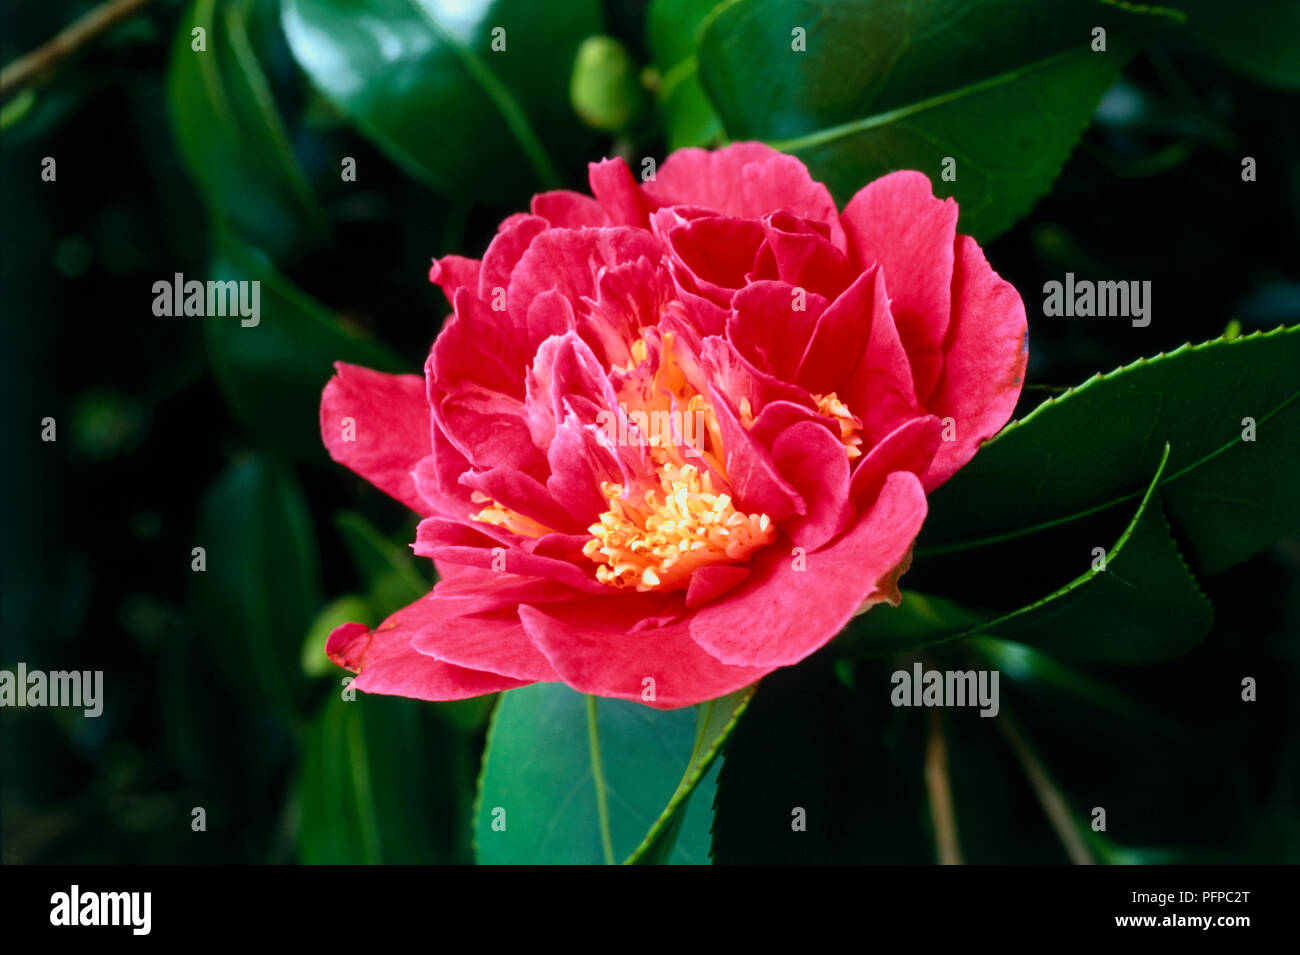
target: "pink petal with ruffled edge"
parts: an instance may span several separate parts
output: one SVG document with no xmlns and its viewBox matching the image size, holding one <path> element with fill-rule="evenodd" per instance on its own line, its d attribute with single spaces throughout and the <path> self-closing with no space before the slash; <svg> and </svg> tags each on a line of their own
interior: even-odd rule
<svg viewBox="0 0 1300 955">
<path fill-rule="evenodd" d="M 430 420 L 423 379 L 413 375 L 391 375 L 337 361 L 335 375 L 323 390 L 320 417 L 322 439 L 332 458 L 355 472 L 383 491 L 422 515 L 432 514 L 434 510 L 418 493 L 412 473 L 421 460 L 430 454 Z"/>
<path fill-rule="evenodd" d="M 910 358 L 918 396 L 924 401 L 937 382 L 942 364 L 944 342 L 950 319 L 950 285 L 953 273 L 953 247 L 958 211 L 954 201 L 934 198 L 927 176 L 915 171 L 899 171 L 885 176 L 865 186 L 847 204 L 841 218 L 858 265 L 864 269 L 874 263 L 881 264 L 896 326 Z"/>
<path fill-rule="evenodd" d="M 1027 360 L 1027 323 L 1023 301 L 1015 289 L 992 270 L 975 240 L 961 235 L 957 241 L 957 265 L 953 279 L 953 318 L 945 346 L 943 371 L 927 406 L 933 414 L 955 420 L 955 440 L 942 444 L 924 481 L 929 491 L 945 481 L 974 455 L 980 443 L 998 432 L 1011 416 L 1021 392 Z"/>
<path fill-rule="evenodd" d="M 713 151 L 695 148 L 677 150 L 662 163 L 654 180 L 644 184 L 643 190 L 659 205 L 690 205 L 710 208 L 725 215 L 756 220 L 774 211 L 783 210 L 827 224 L 833 245 L 846 249 L 845 235 L 834 200 L 824 185 L 813 180 L 801 161 L 758 142 L 741 142 Z"/>
</svg>

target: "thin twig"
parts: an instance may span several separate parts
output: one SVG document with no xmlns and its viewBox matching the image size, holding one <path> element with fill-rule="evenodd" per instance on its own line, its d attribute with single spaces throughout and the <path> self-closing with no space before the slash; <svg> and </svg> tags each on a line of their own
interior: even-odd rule
<svg viewBox="0 0 1300 955">
<path fill-rule="evenodd" d="M 937 861 L 942 865 L 959 865 L 963 863 L 958 836 L 955 808 L 953 800 L 942 714 L 938 708 L 931 708 L 929 712 L 929 726 L 925 762 L 925 776 L 935 840 Z"/>
<path fill-rule="evenodd" d="M 34 50 L 18 58 L 0 70 L 0 97 L 6 97 L 24 88 L 41 75 L 55 68 L 99 35 L 139 10 L 151 0 L 106 0 Z"/>
<path fill-rule="evenodd" d="M 1051 824 L 1073 864 L 1078 865 L 1095 865 L 1095 860 L 1075 824 L 1074 818 L 1067 801 L 1046 770 L 1019 728 L 1004 711 L 997 716 L 997 723 L 1021 764 L 1031 785 Z"/>
</svg>

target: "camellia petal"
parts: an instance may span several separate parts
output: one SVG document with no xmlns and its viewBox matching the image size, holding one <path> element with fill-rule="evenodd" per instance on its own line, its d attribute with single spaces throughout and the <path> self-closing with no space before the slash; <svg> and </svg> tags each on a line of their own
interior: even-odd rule
<svg viewBox="0 0 1300 955">
<path fill-rule="evenodd" d="M 957 263 L 953 281 L 953 318 L 945 348 L 943 371 L 927 407 L 939 417 L 951 417 L 955 424 L 955 439 L 941 447 L 926 480 L 927 491 L 946 480 L 974 455 L 980 443 L 995 434 L 1012 414 L 1021 392 L 1027 360 L 1027 321 L 1023 301 L 1012 286 L 992 270 L 975 240 L 965 236 L 957 237 Z"/>
<path fill-rule="evenodd" d="M 882 268 L 897 327 L 909 355 L 918 395 L 924 399 L 937 381 L 942 364 L 943 346 L 951 316 L 950 285 L 953 273 L 953 251 L 958 211 L 952 199 L 940 200 L 933 196 L 929 180 L 919 172 L 902 171 L 890 174 L 864 187 L 851 199 L 844 210 L 843 223 L 860 268 L 877 262 Z"/>
<path fill-rule="evenodd" d="M 432 514 L 432 509 L 417 491 L 412 471 L 430 453 L 429 408 L 424 396 L 425 384 L 421 377 L 410 375 L 391 375 L 340 362 L 335 365 L 337 375 L 327 384 L 322 397 L 320 423 L 323 442 L 333 458 L 420 514 Z"/>
<path fill-rule="evenodd" d="M 689 625 L 679 620 L 656 626 L 636 628 L 646 617 L 639 594 L 624 600 L 609 597 L 544 607 L 521 606 L 520 615 L 532 640 L 547 657 L 563 681 L 581 692 L 640 701 L 658 708 L 673 708 L 724 695 L 753 683 L 773 669 L 725 665 L 703 650 L 691 637 Z"/>
<path fill-rule="evenodd" d="M 513 688 L 532 681 L 514 679 L 495 673 L 465 668 L 441 662 L 416 650 L 411 642 L 427 619 L 443 617 L 447 609 L 428 596 L 394 614 L 372 631 L 358 623 L 348 623 L 334 629 L 326 643 L 326 653 L 335 663 L 358 674 L 352 685 L 356 689 L 372 693 L 435 701 L 463 699 Z"/>
</svg>

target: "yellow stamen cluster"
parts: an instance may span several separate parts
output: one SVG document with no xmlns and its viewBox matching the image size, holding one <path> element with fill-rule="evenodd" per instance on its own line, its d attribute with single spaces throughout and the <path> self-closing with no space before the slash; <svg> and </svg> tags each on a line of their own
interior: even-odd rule
<svg viewBox="0 0 1300 955">
<path fill-rule="evenodd" d="M 687 585 L 693 569 L 708 564 L 743 561 L 756 549 L 775 540 L 775 528 L 767 514 L 746 514 L 735 509 L 729 494 L 714 492 L 711 475 L 687 464 L 683 467 L 666 466 L 660 470 L 661 491 L 647 490 L 641 507 L 623 498 L 623 486 L 606 482 L 600 488 L 611 506 L 588 530 L 594 537 L 584 547 L 584 554 L 598 563 L 597 577 L 602 583 L 619 588 L 634 587 L 638 591 L 678 589 Z"/>
<path fill-rule="evenodd" d="M 825 395 L 811 395 L 816 404 L 818 413 L 839 423 L 841 439 L 846 448 L 847 456 L 851 460 L 861 456 L 862 439 L 857 433 L 863 424 L 837 396 L 836 391 Z"/>
<path fill-rule="evenodd" d="M 673 335 L 665 333 L 659 341 L 658 356 L 650 385 L 629 383 L 620 398 L 628 413 L 643 413 L 650 426 L 639 437 L 654 468 L 660 487 L 641 490 L 639 502 L 620 483 L 602 482 L 600 489 L 609 506 L 588 529 L 593 538 L 584 545 L 583 554 L 596 563 L 596 578 L 612 588 L 633 588 L 640 592 L 686 588 L 696 567 L 745 561 L 755 550 L 776 540 L 776 528 L 768 515 L 738 511 L 726 489 L 727 478 L 720 424 L 711 405 L 688 380 L 675 355 Z M 487 504 L 473 519 L 497 525 L 519 535 L 536 538 L 553 532 L 550 528 L 476 492 L 474 502 Z M 841 422 L 841 431 L 851 458 L 860 454 L 854 434 L 860 423 L 833 394 L 818 400 L 818 411 Z M 625 373 L 650 360 L 649 346 L 643 336 L 629 345 L 629 364 L 614 369 Z M 747 400 L 742 399 L 742 420 L 747 428 L 754 422 Z M 721 488 L 714 487 L 714 476 L 721 480 Z M 662 421 L 677 422 L 666 429 Z"/>
</svg>

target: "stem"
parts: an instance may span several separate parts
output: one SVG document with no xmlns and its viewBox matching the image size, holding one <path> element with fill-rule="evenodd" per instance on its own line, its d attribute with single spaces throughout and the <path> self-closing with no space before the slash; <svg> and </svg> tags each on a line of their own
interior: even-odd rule
<svg viewBox="0 0 1300 955">
<path fill-rule="evenodd" d="M 593 781 L 595 787 L 599 827 L 606 864 L 615 865 L 615 858 L 611 834 L 606 785 L 600 751 L 596 704 L 596 696 L 587 695 L 586 702 Z"/>
<path fill-rule="evenodd" d="M 1067 801 L 1046 770 L 1019 728 L 1010 717 L 1003 713 L 997 717 L 997 723 L 1024 769 L 1028 780 L 1072 863 L 1076 865 L 1091 865 L 1096 863 L 1076 826 L 1073 815 Z"/>
<path fill-rule="evenodd" d="M 0 97 L 7 97 L 25 87 L 42 74 L 56 67 L 102 33 L 142 8 L 150 0 L 106 0 L 34 50 L 18 58 L 0 70 Z"/>
<path fill-rule="evenodd" d="M 963 865 L 958 835 L 950 778 L 942 712 L 936 708 L 929 710 L 929 726 L 924 770 L 936 847 L 937 862 L 942 865 Z"/>
</svg>

